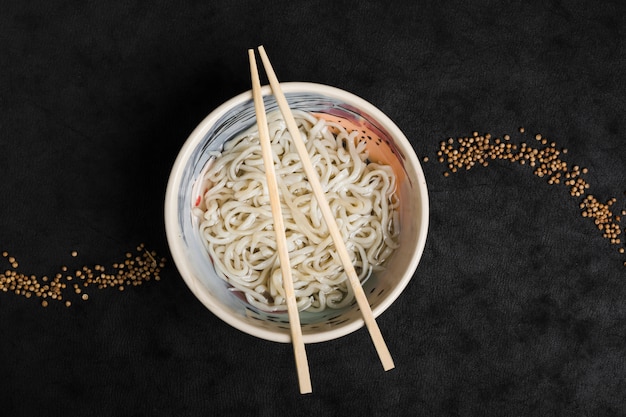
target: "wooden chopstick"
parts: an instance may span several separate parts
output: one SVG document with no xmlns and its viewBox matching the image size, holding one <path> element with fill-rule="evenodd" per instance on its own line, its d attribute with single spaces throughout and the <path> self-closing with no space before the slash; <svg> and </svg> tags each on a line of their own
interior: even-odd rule
<svg viewBox="0 0 626 417">
<path fill-rule="evenodd" d="M 284 94 L 263 46 L 259 46 L 259 52 L 273 93 L 287 125 L 288 131 L 292 137 L 304 169 L 332 238 L 354 293 L 358 305 L 362 311 L 362 315 L 385 371 L 393 369 L 395 365 L 375 319 L 368 301 L 353 265 L 338 227 L 320 183 L 318 175 L 311 162 L 297 125 Z"/>
<path fill-rule="evenodd" d="M 254 50 L 248 49 L 252 82 L 252 88 L 260 140 L 268 186 L 271 207 L 277 244 L 277 250 L 281 267 L 283 282 L 287 305 L 291 334 L 300 389 L 301 394 L 312 393 L 311 381 L 305 347 L 302 336 L 299 314 L 294 290 L 289 257 L 279 194 L 271 148 L 268 125 L 264 106 Z"/>
</svg>

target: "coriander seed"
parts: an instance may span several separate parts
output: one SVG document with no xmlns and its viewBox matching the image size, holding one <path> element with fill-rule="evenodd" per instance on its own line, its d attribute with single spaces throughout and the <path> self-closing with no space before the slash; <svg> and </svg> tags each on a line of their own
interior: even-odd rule
<svg viewBox="0 0 626 417">
<path fill-rule="evenodd" d="M 444 177 L 448 177 L 462 169 L 467 171 L 478 165 L 485 167 L 489 166 L 489 161 L 502 160 L 521 165 L 528 165 L 534 169 L 533 174 L 540 178 L 545 178 L 548 184 L 555 186 L 562 184 L 566 187 L 571 197 L 583 199 L 579 206 L 581 213 L 581 217 L 591 219 L 602 234 L 612 245 L 621 244 L 622 229 L 620 225 L 621 216 L 615 215 L 611 209 L 612 205 L 616 203 L 616 198 L 611 198 L 605 203 L 600 202 L 596 197 L 587 193 L 591 186 L 584 177 L 590 171 L 575 164 L 570 168 L 567 162 L 560 157 L 568 153 L 566 149 L 558 150 L 556 142 L 550 142 L 538 132 L 534 138 L 546 147 L 536 148 L 524 142 L 517 145 L 508 142 L 511 138 L 509 134 L 503 135 L 506 145 L 498 138 L 491 140 L 491 134 L 480 135 L 476 130 L 470 136 L 459 137 L 455 140 L 451 137 L 446 142 L 442 142 L 438 156 L 441 163 L 447 162 L 448 170 L 443 173 Z M 626 217 L 626 210 L 622 210 L 621 215 Z M 626 249 L 620 247 L 619 252 L 624 253 Z M 520 127 L 519 132 L 524 134 L 524 128 Z"/>
</svg>

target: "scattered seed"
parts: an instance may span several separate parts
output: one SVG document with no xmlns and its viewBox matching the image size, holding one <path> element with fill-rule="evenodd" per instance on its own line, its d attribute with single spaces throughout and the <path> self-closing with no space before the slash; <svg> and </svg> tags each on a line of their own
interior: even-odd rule
<svg viewBox="0 0 626 417">
<path fill-rule="evenodd" d="M 40 298 L 42 307 L 48 306 L 50 299 L 62 302 L 64 293 L 75 294 L 85 301 L 90 297 L 81 288 L 85 288 L 91 285 L 95 285 L 102 289 L 116 286 L 121 292 L 125 289 L 124 285 L 138 286 L 152 279 L 160 281 L 160 273 L 166 262 L 165 258 L 157 258 L 156 252 L 146 250 L 143 243 L 137 247 L 137 252 L 134 256 L 131 252 L 125 253 L 123 261 L 114 263 L 111 269 L 98 264 L 92 267 L 86 266 L 75 269 L 74 275 L 66 273 L 70 269 L 65 265 L 61 266 L 61 271 L 54 274 L 52 279 L 48 275 L 44 275 L 40 278 L 34 275 L 27 275 L 17 271 L 18 262 L 15 257 L 9 255 L 7 251 L 3 252 L 3 257 L 7 259 L 11 267 L 0 274 L 0 291 L 9 292 L 29 298 L 34 297 Z M 65 300 L 65 304 L 68 308 L 73 304 L 70 300 Z M 72 283 L 74 276 L 80 278 L 77 283 Z M 77 255 L 77 251 L 73 251 L 71 256 Z"/>
<path fill-rule="evenodd" d="M 447 164 L 448 170 L 442 174 L 446 177 L 461 170 L 469 170 L 476 166 L 489 166 L 489 161 L 502 160 L 523 165 L 528 165 L 534 168 L 533 173 L 538 177 L 543 178 L 551 185 L 565 185 L 571 196 L 583 200 L 579 204 L 582 217 L 592 220 L 602 235 L 613 245 L 622 245 L 621 235 L 623 231 L 620 225 L 621 217 L 613 214 L 612 207 L 617 201 L 614 197 L 603 203 L 588 192 L 590 186 L 585 177 L 590 171 L 577 165 L 570 166 L 560 155 L 567 153 L 567 149 L 558 150 L 555 142 L 549 142 L 540 134 L 536 134 L 535 139 L 543 146 L 536 148 L 523 142 L 518 145 L 509 142 L 510 138 L 508 134 L 503 136 L 507 144 L 503 143 L 499 138 L 492 139 L 490 134 L 482 135 L 475 131 L 471 135 L 454 139 L 450 138 L 445 142 L 440 143 L 439 154 L 439 161 Z M 625 253 L 625 249 L 621 246 L 618 253 Z M 626 217 L 626 210 L 622 210 L 621 215 Z M 525 128 L 520 127 L 518 132 L 523 133 Z"/>
</svg>

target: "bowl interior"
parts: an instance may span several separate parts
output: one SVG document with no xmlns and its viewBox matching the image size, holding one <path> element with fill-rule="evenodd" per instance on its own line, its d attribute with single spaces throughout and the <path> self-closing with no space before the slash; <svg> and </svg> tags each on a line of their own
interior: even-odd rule
<svg viewBox="0 0 626 417">
<path fill-rule="evenodd" d="M 202 243 L 196 220 L 192 213 L 192 207 L 199 194 L 198 183 L 213 151 L 220 151 L 225 142 L 255 124 L 256 120 L 251 92 L 246 92 L 226 102 L 203 120 L 186 141 L 175 162 L 167 187 L 165 207 L 166 233 L 174 261 L 187 285 L 198 299 L 211 311 L 227 323 L 247 333 L 268 340 L 283 342 L 290 342 L 289 324 L 287 314 L 270 313 L 259 310 L 233 294 L 223 280 L 218 277 Z M 319 117 L 339 121 L 349 128 L 361 130 L 360 140 L 366 140 L 371 159 L 391 164 L 398 178 L 400 206 L 400 246 L 388 261 L 385 270 L 370 277 L 363 285 L 375 317 L 381 314 L 399 295 L 409 282 L 416 268 L 424 248 L 428 225 L 428 200 L 425 179 L 419 162 L 409 142 L 393 122 L 372 105 L 354 95 L 332 87 L 308 83 L 281 83 L 291 108 L 316 113 Z M 301 312 L 302 333 L 305 343 L 321 342 L 342 336 L 358 329 L 364 325 L 358 306 L 354 304 L 340 310 L 327 309 L 320 313 Z M 265 85 L 263 93 L 267 113 L 278 108 L 270 89 Z"/>
</svg>

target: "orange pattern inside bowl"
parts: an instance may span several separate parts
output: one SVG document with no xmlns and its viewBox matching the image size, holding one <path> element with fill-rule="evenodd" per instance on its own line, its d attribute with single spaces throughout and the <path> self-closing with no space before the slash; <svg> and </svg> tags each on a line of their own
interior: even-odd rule
<svg viewBox="0 0 626 417">
<path fill-rule="evenodd" d="M 359 133 L 354 140 L 365 143 L 371 161 L 391 166 L 395 174 L 399 186 L 406 179 L 406 175 L 403 162 L 404 158 L 400 151 L 386 135 L 373 125 L 363 118 L 350 117 L 350 118 L 327 113 L 315 113 L 315 116 L 330 122 L 338 124 L 344 127 L 349 132 L 358 131 Z M 338 134 L 338 129 L 334 128 L 333 134 Z"/>
</svg>

